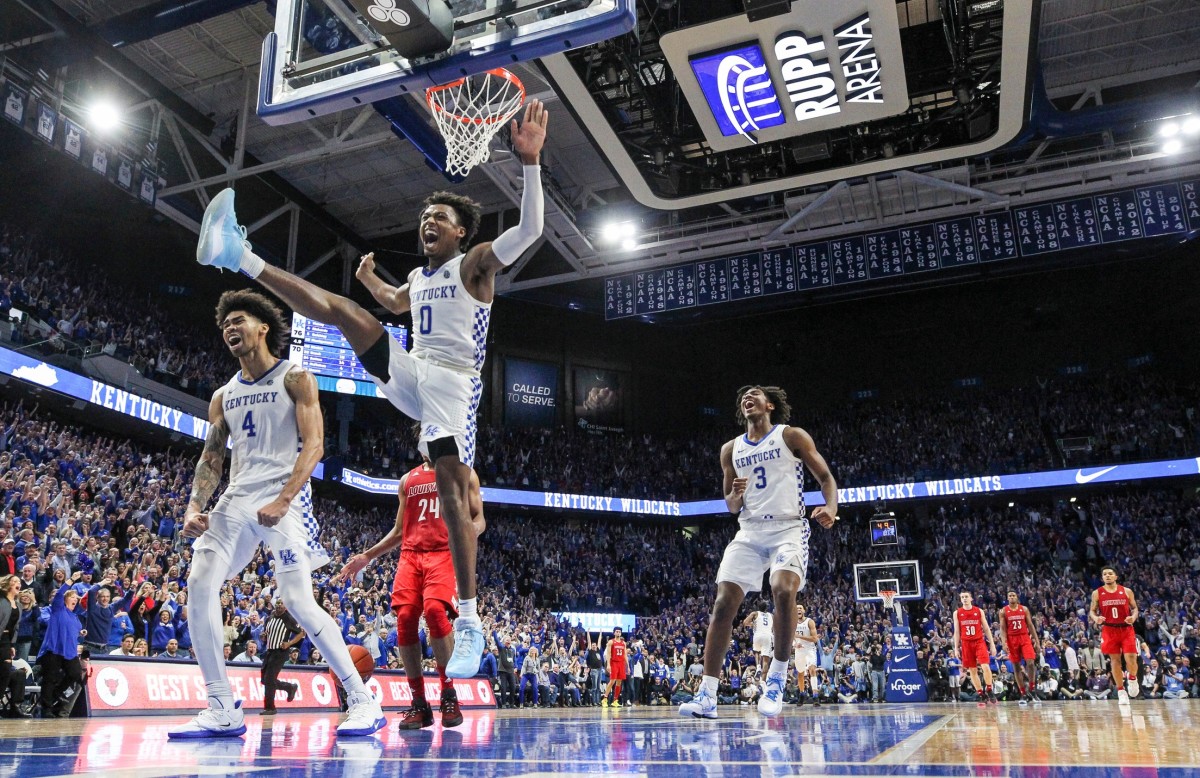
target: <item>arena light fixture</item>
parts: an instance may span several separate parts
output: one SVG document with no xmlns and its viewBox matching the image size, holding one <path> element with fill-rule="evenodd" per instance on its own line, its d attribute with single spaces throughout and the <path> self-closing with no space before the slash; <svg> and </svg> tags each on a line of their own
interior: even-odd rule
<svg viewBox="0 0 1200 778">
<path fill-rule="evenodd" d="M 1160 127 L 1159 132 L 1160 136 L 1167 138 L 1171 138 L 1177 135 L 1180 131 L 1180 124 L 1175 121 L 1170 121 L 1165 123 Z"/>
<path fill-rule="evenodd" d="M 105 134 L 115 131 L 122 123 L 121 111 L 114 103 L 108 100 L 101 100 L 93 103 L 88 112 L 90 128 L 98 133 Z"/>
<path fill-rule="evenodd" d="M 604 240 L 609 243 L 627 243 L 631 241 L 635 238 L 637 230 L 633 222 L 611 222 L 604 225 L 601 230 L 601 235 Z"/>
<path fill-rule="evenodd" d="M 632 238 L 626 238 L 622 243 L 622 249 L 626 251 L 631 251 L 637 247 L 637 241 Z"/>
<path fill-rule="evenodd" d="M 1189 116 L 1183 123 L 1181 128 L 1184 133 L 1190 135 L 1200 134 L 1200 116 Z"/>
<path fill-rule="evenodd" d="M 1170 155 L 1178 153 L 1183 149 L 1183 142 L 1177 138 L 1170 138 L 1163 143 L 1162 149 L 1163 153 Z"/>
</svg>

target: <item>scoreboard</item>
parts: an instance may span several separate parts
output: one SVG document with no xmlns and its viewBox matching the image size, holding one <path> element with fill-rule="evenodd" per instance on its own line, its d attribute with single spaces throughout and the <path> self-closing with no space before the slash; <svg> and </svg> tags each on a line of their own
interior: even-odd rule
<svg viewBox="0 0 1200 778">
<path fill-rule="evenodd" d="M 290 360 L 314 375 L 321 390 L 372 397 L 383 397 L 361 364 L 350 345 L 338 328 L 308 318 L 294 312 L 291 328 Z M 409 346 L 408 329 L 402 326 L 384 325 L 390 336 L 394 338 L 407 350 Z"/>
<path fill-rule="evenodd" d="M 605 319 L 615 319 L 798 292 L 808 292 L 881 279 L 916 276 L 920 273 L 1009 261 L 1063 251 L 1200 230 L 1200 180 L 1162 184 L 869 233 L 631 273 L 605 279 Z"/>
</svg>

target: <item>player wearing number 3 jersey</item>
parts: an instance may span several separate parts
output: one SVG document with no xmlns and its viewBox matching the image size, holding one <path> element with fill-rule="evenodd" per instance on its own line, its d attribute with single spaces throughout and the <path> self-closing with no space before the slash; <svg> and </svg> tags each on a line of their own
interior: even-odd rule
<svg viewBox="0 0 1200 778">
<path fill-rule="evenodd" d="M 805 466 L 819 483 L 826 504 L 813 510 L 811 517 L 827 529 L 835 523 L 837 508 L 837 484 L 807 431 L 786 424 L 792 412 L 785 391 L 775 386 L 745 386 L 737 392 L 736 417 L 746 433 L 724 445 L 720 454 L 726 505 L 739 519 L 740 529 L 724 553 L 717 575 L 717 592 L 705 643 L 704 674 L 700 691 L 693 700 L 680 706 L 679 714 L 716 719 L 717 681 L 731 638 L 734 617 L 747 593 L 760 590 L 764 573 L 768 572 L 774 606 L 773 633 L 773 657 L 758 706 L 762 715 L 775 716 L 782 710 L 782 699 L 796 623 L 796 596 L 806 583 L 810 527 L 803 499 Z"/>
<path fill-rule="evenodd" d="M 398 488 L 399 503 L 394 528 L 377 543 L 366 551 L 352 556 L 340 572 L 339 577 L 354 577 L 371 562 L 399 547 L 400 557 L 392 592 L 392 608 L 396 615 L 398 648 L 413 695 L 413 703 L 400 722 L 399 729 L 418 729 L 433 725 L 432 710 L 425 697 L 418 630 L 420 618 L 424 616 L 442 687 L 440 709 L 443 726 L 456 726 L 463 721 L 455 691 L 446 676 L 446 667 L 455 645 L 449 617 L 456 614 L 456 580 L 434 471 L 426 458 L 423 464 L 403 475 Z M 484 530 L 483 505 L 477 476 L 472 472 L 469 502 L 472 524 L 477 535 Z"/>
</svg>

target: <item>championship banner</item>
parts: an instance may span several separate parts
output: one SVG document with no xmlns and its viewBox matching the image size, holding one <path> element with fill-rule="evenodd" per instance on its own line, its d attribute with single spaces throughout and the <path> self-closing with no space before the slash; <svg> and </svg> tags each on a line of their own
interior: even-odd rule
<svg viewBox="0 0 1200 778">
<path fill-rule="evenodd" d="M 557 420 L 558 386 L 558 365 L 551 363 L 512 358 L 506 358 L 504 370 L 504 418 L 506 426 L 517 427 L 555 427 Z"/>
<path fill-rule="evenodd" d="M 193 712 L 206 706 L 207 692 L 198 665 L 192 661 L 130 659 L 102 655 L 92 657 L 87 689 L 90 716 L 105 716 L 140 714 L 173 714 Z M 280 711 L 325 711 L 339 707 L 333 678 L 326 667 L 286 665 L 279 676 L 280 681 L 297 683 L 300 689 L 291 703 L 284 694 L 277 694 L 275 704 Z M 385 709 L 408 708 L 412 703 L 412 693 L 402 670 L 377 670 L 365 685 Z M 244 710 L 253 711 L 263 708 L 264 693 L 258 665 L 228 664 L 229 681 L 235 698 L 242 700 Z M 453 684 L 462 708 L 494 708 L 496 704 L 490 680 L 481 677 L 473 679 L 454 679 Z M 435 701 L 440 698 L 436 674 L 425 678 L 427 700 Z"/>
<path fill-rule="evenodd" d="M 18 125 L 22 125 L 24 121 L 27 92 L 9 81 L 5 84 L 4 103 L 4 117 Z"/>
<path fill-rule="evenodd" d="M 586 430 L 606 432 L 623 432 L 625 418 L 622 391 L 622 376 L 616 371 L 592 368 L 576 367 L 574 371 L 574 402 L 576 422 L 579 427 Z"/>
<path fill-rule="evenodd" d="M 64 152 L 78 162 L 82 156 L 82 143 L 83 129 L 81 126 L 69 119 L 64 117 Z"/>
<path fill-rule="evenodd" d="M 38 115 L 36 127 L 36 132 L 37 136 L 46 142 L 52 144 L 54 140 L 58 116 L 57 112 L 46 103 L 39 101 L 37 105 L 38 109 Z"/>
</svg>

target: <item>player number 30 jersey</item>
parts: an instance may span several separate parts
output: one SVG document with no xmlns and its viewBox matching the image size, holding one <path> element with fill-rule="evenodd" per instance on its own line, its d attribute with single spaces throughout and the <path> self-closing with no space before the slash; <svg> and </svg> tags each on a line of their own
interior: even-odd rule
<svg viewBox="0 0 1200 778">
<path fill-rule="evenodd" d="M 803 463 L 788 447 L 783 438 L 786 425 L 775 425 L 765 437 L 756 442 L 750 441 L 745 434 L 734 440 L 732 456 L 736 476 L 748 479 L 739 522 L 750 523 L 805 517 Z"/>
</svg>

